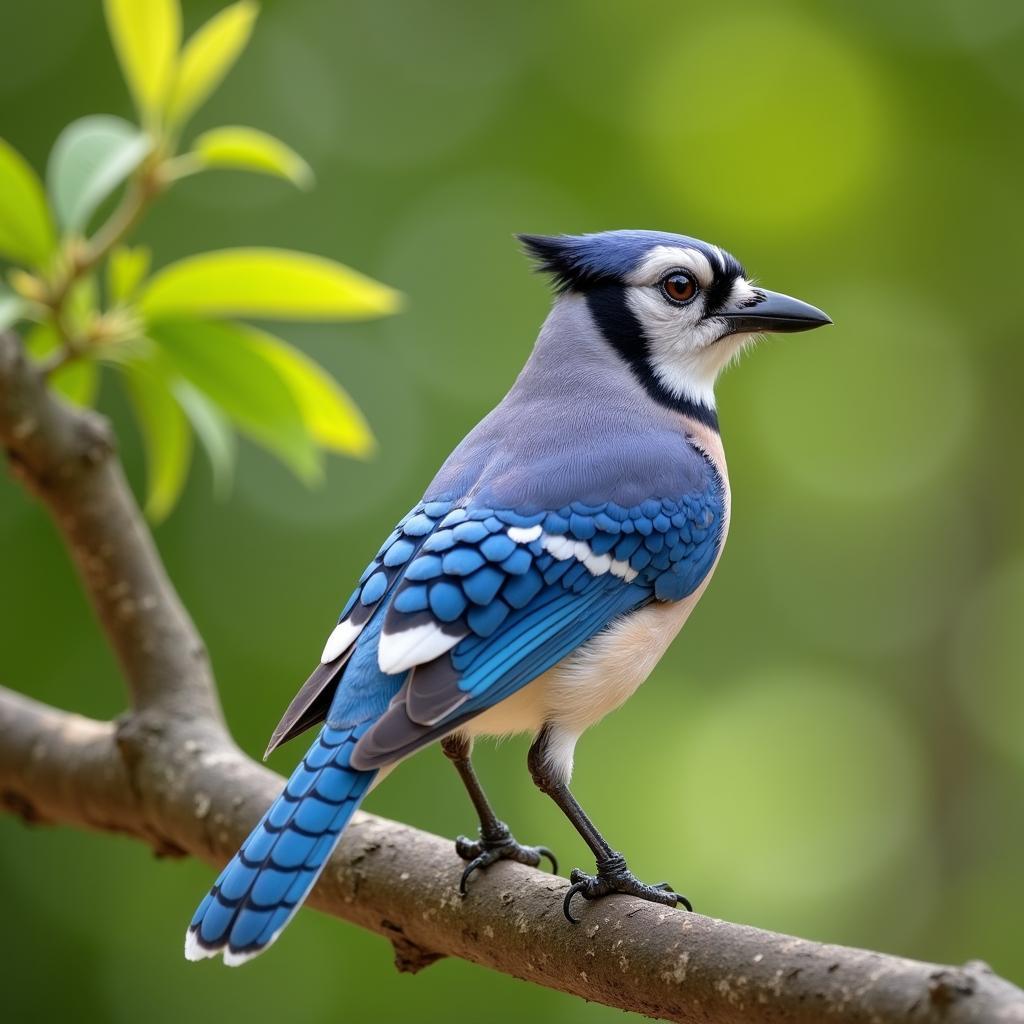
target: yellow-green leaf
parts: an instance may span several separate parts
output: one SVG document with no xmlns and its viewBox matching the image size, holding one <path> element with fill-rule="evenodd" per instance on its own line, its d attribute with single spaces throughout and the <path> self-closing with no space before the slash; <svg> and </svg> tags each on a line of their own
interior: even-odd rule
<svg viewBox="0 0 1024 1024">
<path fill-rule="evenodd" d="M 206 395 L 245 433 L 275 454 L 306 483 L 316 482 L 322 475 L 320 454 L 311 437 L 297 400 L 274 367 L 266 360 L 263 347 L 256 343 L 263 333 L 245 325 L 227 322 L 176 320 L 152 325 L 150 333 L 175 371 Z"/>
<path fill-rule="evenodd" d="M 103 0 L 106 18 L 113 45 L 130 91 L 142 118 L 149 123 L 160 117 L 176 72 L 177 57 L 181 36 L 181 17 L 179 0 Z"/>
<path fill-rule="evenodd" d="M 144 314 L 153 319 L 181 316 L 245 316 L 302 320 L 341 320 L 374 317 L 395 312 L 401 303 L 399 293 L 329 259 L 292 251 L 262 248 L 241 248 L 211 252 L 189 257 L 165 267 L 151 278 L 139 299 Z"/>
<path fill-rule="evenodd" d="M 95 362 L 82 358 L 69 363 L 54 371 L 49 377 L 49 385 L 66 399 L 77 406 L 90 407 L 95 400 L 99 383 L 99 368 Z M 37 359 L 41 359 L 53 352 L 59 347 L 59 339 L 52 325 L 47 323 L 34 326 L 25 339 L 25 344 L 29 353 Z"/>
<path fill-rule="evenodd" d="M 151 251 L 148 247 L 142 246 L 131 248 L 122 246 L 116 248 L 111 252 L 107 266 L 107 281 L 108 301 L 112 304 L 126 303 L 131 300 L 148 271 L 151 260 Z"/>
<path fill-rule="evenodd" d="M 375 440 L 363 415 L 350 397 L 327 371 L 296 348 L 266 333 L 254 339 L 266 358 L 278 371 L 295 396 L 312 437 L 322 446 L 342 453 L 359 457 L 367 457 L 375 451 Z"/>
<path fill-rule="evenodd" d="M 155 522 L 163 520 L 177 503 L 186 481 L 191 457 L 191 433 L 187 419 L 170 389 L 170 380 L 152 364 L 132 363 L 122 367 L 127 391 L 142 433 L 147 462 L 147 497 L 145 505 L 146 515 Z"/>
<path fill-rule="evenodd" d="M 240 126 L 225 126 L 202 133 L 193 143 L 193 152 L 204 167 L 246 170 L 283 177 L 301 188 L 310 188 L 313 183 L 313 172 L 305 160 L 279 139 L 256 129 Z"/>
<path fill-rule="evenodd" d="M 82 231 L 97 208 L 136 168 L 149 151 L 152 142 L 138 128 L 121 118 L 108 115 L 91 115 L 77 120 L 66 126 L 55 141 L 48 163 L 47 181 L 52 203 L 59 221 L 68 231 Z"/>
<path fill-rule="evenodd" d="M 217 497 L 225 497 L 230 491 L 237 451 L 236 437 L 229 422 L 216 405 L 200 391 L 181 378 L 176 378 L 172 385 L 173 392 L 189 420 L 209 459 L 213 474 L 214 492 Z"/>
<path fill-rule="evenodd" d="M 18 268 L 13 268 L 8 271 L 7 278 L 11 286 L 17 295 L 31 303 L 38 305 L 45 304 L 47 297 L 47 289 L 40 277 Z"/>
<path fill-rule="evenodd" d="M 67 325 L 76 337 L 88 333 L 94 325 L 99 309 L 99 300 L 98 287 L 95 275 L 91 274 L 78 280 L 71 288 L 65 301 L 65 311 Z"/>
<path fill-rule="evenodd" d="M 45 267 L 55 249 L 56 237 L 41 183 L 35 173 L 23 157 L 4 140 L 0 139 L 0 255 L 15 262 L 35 267 Z"/>
<path fill-rule="evenodd" d="M 66 399 L 73 404 L 89 408 L 94 404 L 99 387 L 100 370 L 96 362 L 86 359 L 80 359 L 62 367 L 54 372 L 50 379 L 52 387 Z"/>
<path fill-rule="evenodd" d="M 258 5 L 250 0 L 241 0 L 221 11 L 199 28 L 184 46 L 168 104 L 168 119 L 173 124 L 183 124 L 218 86 L 247 44 L 258 12 Z"/>
</svg>

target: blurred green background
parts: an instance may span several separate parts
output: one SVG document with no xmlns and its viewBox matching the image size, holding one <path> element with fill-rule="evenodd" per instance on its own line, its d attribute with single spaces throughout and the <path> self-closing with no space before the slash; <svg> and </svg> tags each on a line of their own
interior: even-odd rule
<svg viewBox="0 0 1024 1024">
<path fill-rule="evenodd" d="M 678 643 L 631 703 L 588 735 L 578 748 L 576 793 L 642 878 L 669 878 L 710 915 L 945 962 L 980 957 L 1020 984 L 1024 979 L 1020 909 L 1024 891 L 1024 486 L 1020 481 L 1024 355 L 1015 277 L 1023 268 L 1024 6 L 1008 2 L 792 2 L 708 5 L 267 0 L 247 54 L 194 124 L 252 123 L 282 136 L 313 164 L 319 185 L 307 195 L 276 181 L 223 172 L 185 181 L 158 205 L 137 237 L 154 246 L 158 263 L 223 245 L 272 244 L 331 255 L 404 291 L 405 314 L 373 324 L 280 329 L 334 372 L 365 410 L 382 446 L 371 464 L 332 459 L 325 486 L 310 493 L 267 455 L 246 445 L 233 496 L 218 504 L 200 459 L 181 506 L 156 533 L 161 551 L 210 648 L 228 718 L 243 747 L 256 755 L 322 643 L 353 580 L 454 444 L 503 394 L 526 355 L 550 298 L 512 244 L 511 233 L 649 227 L 695 234 L 731 249 L 764 284 L 828 309 L 834 329 L 766 342 L 723 380 L 718 394 L 735 498 L 730 540 L 716 579 Z M 237 972 L 181 959 L 182 932 L 212 873 L 194 861 L 158 863 L 137 843 L 67 830 L 33 831 L 0 817 L 0 899 L 7 921 L 0 947 L 7 1018 L 135 1021 L 453 1019 L 612 1021 L 620 1014 L 450 960 L 414 978 L 396 975 L 384 940 L 306 910 L 270 954 Z M 0 480 L 2 682 L 96 717 L 116 715 L 125 699 L 118 675 L 46 516 L 7 478 Z M 5 3 L 0 132 L 41 169 L 54 137 L 71 118 L 99 111 L 131 116 L 97 1 Z M 523 840 L 551 844 L 565 867 L 590 864 L 583 843 L 529 782 L 522 740 L 481 751 L 479 768 L 501 812 Z M 431 748 L 370 796 L 367 808 L 447 835 L 472 829 L 472 812 L 449 765 Z M 129 475 L 141 485 L 143 455 L 118 390 L 107 383 L 100 405 L 118 421 Z M 184 0 L 187 31 L 223 4 Z M 287 772 L 299 750 L 288 746 L 271 763 Z"/>
</svg>

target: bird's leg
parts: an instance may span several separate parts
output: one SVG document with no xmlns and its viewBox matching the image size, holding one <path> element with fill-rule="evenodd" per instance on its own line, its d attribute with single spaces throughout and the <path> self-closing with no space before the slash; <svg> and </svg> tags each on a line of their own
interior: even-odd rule
<svg viewBox="0 0 1024 1024">
<path fill-rule="evenodd" d="M 693 910 L 689 900 L 677 892 L 666 882 L 650 885 L 639 881 L 628 868 L 624 857 L 610 846 L 576 800 L 565 781 L 552 769 L 547 756 L 551 734 L 548 727 L 544 727 L 531 747 L 528 756 L 528 765 L 535 784 L 557 804 L 593 852 L 596 859 L 596 875 L 589 875 L 579 869 L 573 869 L 570 875 L 571 884 L 563 903 L 564 914 L 571 923 L 578 923 L 571 913 L 572 898 L 578 894 L 588 901 L 616 892 L 626 894 L 673 907 L 680 904 L 688 910 Z"/>
<path fill-rule="evenodd" d="M 488 866 L 499 860 L 509 859 L 534 867 L 539 866 L 542 856 L 550 860 L 553 872 L 557 873 L 557 862 L 552 852 L 544 846 L 524 846 L 515 839 L 506 824 L 497 818 L 482 788 L 471 762 L 471 741 L 458 733 L 442 738 L 441 746 L 444 753 L 453 763 L 463 782 L 479 818 L 479 837 L 476 841 L 460 835 L 456 840 L 456 852 L 468 863 L 460 879 L 459 892 L 465 896 L 467 880 L 474 871 Z"/>
</svg>

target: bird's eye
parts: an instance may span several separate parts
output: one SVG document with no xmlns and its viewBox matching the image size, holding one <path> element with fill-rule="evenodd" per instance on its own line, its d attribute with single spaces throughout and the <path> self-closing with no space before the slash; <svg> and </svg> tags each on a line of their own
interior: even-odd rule
<svg viewBox="0 0 1024 1024">
<path fill-rule="evenodd" d="M 668 299 L 677 303 L 687 303 L 697 294 L 697 285 L 693 277 L 686 273 L 680 272 L 674 272 L 663 279 L 661 283 L 662 290 Z"/>
</svg>

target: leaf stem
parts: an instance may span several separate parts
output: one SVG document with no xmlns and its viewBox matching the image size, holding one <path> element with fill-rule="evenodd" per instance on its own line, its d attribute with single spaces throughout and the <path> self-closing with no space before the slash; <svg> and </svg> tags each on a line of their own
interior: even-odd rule
<svg viewBox="0 0 1024 1024">
<path fill-rule="evenodd" d="M 194 153 L 185 153 L 171 159 L 164 163 L 161 175 L 162 181 L 169 184 L 202 171 L 206 168 L 202 160 Z"/>
<path fill-rule="evenodd" d="M 138 225 L 153 200 L 162 191 L 163 183 L 154 166 L 145 167 L 137 179 L 130 185 L 121 201 L 104 224 L 78 253 L 73 254 L 68 269 L 53 289 L 50 298 L 50 307 L 58 307 L 63 304 L 73 285 L 97 266 L 104 257 Z"/>
<path fill-rule="evenodd" d="M 160 162 L 160 149 L 158 145 L 142 167 L 107 220 L 86 243 L 71 251 L 65 268 L 51 287 L 45 303 L 50 310 L 53 326 L 62 343 L 61 348 L 42 364 L 41 371 L 44 376 L 81 357 L 86 352 L 88 339 L 78 338 L 67 323 L 64 315 L 65 305 L 74 285 L 96 268 L 101 261 L 139 224 L 153 201 L 167 185 Z"/>
</svg>

